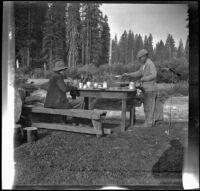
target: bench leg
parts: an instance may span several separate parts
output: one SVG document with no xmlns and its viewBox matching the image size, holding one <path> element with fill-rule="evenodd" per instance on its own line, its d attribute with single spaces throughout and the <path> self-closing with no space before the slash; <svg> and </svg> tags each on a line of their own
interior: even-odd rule
<svg viewBox="0 0 200 191">
<path fill-rule="evenodd" d="M 97 138 L 98 138 L 103 135 L 103 133 L 102 124 L 100 120 L 92 120 L 92 125 L 93 123 L 94 128 L 97 132 Z"/>
<path fill-rule="evenodd" d="M 32 142 L 37 140 L 38 136 L 38 134 L 37 130 L 39 130 L 35 127 L 28 127 L 23 129 L 26 131 L 27 142 Z"/>
</svg>

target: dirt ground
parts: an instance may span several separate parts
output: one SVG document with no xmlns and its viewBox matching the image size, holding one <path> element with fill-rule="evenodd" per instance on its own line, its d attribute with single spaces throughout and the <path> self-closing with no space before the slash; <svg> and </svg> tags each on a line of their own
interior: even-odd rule
<svg viewBox="0 0 200 191">
<path fill-rule="evenodd" d="M 93 135 L 89 135 L 67 132 L 44 130 L 39 130 L 39 139 L 33 143 L 24 143 L 15 148 L 15 159 L 16 163 L 15 174 L 15 179 L 14 183 L 17 185 L 76 185 L 109 185 L 113 184 L 122 185 L 181 185 L 181 176 L 184 153 L 187 143 L 188 127 L 187 123 L 173 123 L 171 129 L 169 136 L 165 133 L 168 128 L 168 123 L 164 123 L 159 126 L 149 129 L 142 129 L 138 128 L 132 129 L 128 129 L 124 132 L 120 132 L 120 128 L 116 125 L 104 124 L 104 128 L 113 128 L 114 133 L 98 139 Z"/>
</svg>

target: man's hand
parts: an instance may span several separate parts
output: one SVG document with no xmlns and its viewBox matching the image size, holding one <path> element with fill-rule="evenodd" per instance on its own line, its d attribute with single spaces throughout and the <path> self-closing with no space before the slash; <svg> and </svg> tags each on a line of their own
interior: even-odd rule
<svg viewBox="0 0 200 191">
<path fill-rule="evenodd" d="M 123 75 L 122 73 L 122 79 L 124 77 L 128 77 L 130 75 L 128 73 L 124 73 Z"/>
</svg>

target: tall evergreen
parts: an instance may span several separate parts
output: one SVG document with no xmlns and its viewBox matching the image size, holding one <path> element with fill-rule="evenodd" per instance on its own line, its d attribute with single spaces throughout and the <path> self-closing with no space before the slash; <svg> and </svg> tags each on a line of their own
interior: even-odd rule
<svg viewBox="0 0 200 191">
<path fill-rule="evenodd" d="M 101 4 L 99 3 L 82 3 L 82 19 L 83 31 L 82 35 L 84 39 L 85 39 L 83 43 L 83 47 L 82 47 L 84 51 L 83 54 L 85 64 L 93 64 L 97 66 L 99 65 L 99 62 L 102 49 L 102 44 L 101 39 L 103 28 L 102 24 L 103 22 L 103 17 L 102 13 L 99 8 Z"/>
<path fill-rule="evenodd" d="M 144 42 L 144 49 L 148 50 L 149 48 L 149 44 L 148 40 L 147 35 L 145 35 Z"/>
<path fill-rule="evenodd" d="M 189 62 L 189 40 L 187 36 L 187 38 L 185 48 L 185 56 L 188 62 Z"/>
<path fill-rule="evenodd" d="M 152 58 L 154 58 L 153 43 L 153 37 L 151 33 L 148 38 L 148 49 L 147 49 L 149 53 L 149 56 Z"/>
<path fill-rule="evenodd" d="M 39 5 L 35 2 L 14 2 L 14 6 L 15 28 L 15 42 L 16 59 L 18 59 L 20 63 L 20 66 L 29 66 L 34 59 L 36 58 L 40 58 L 40 54 L 42 46 L 42 37 L 43 39 L 42 27 L 45 19 L 45 15 L 47 8 L 47 4 L 48 3 L 44 2 Z"/>
<path fill-rule="evenodd" d="M 156 60 L 161 62 L 161 64 L 164 60 L 165 52 L 165 46 L 163 41 L 161 39 L 160 42 L 159 41 L 156 45 L 155 52 L 155 56 Z"/>
<path fill-rule="evenodd" d="M 117 35 L 114 36 L 116 37 L 112 40 L 111 49 L 112 53 L 111 51 L 111 63 L 114 64 L 118 62 L 119 60 L 118 48 L 118 44 Z"/>
<path fill-rule="evenodd" d="M 133 50 L 134 46 L 133 48 L 134 44 L 134 35 L 132 31 L 130 30 L 129 29 L 128 37 L 127 42 L 128 40 L 127 45 L 127 61 L 128 63 L 132 63 L 133 61 Z"/>
<path fill-rule="evenodd" d="M 124 64 L 127 64 L 128 60 L 127 57 L 128 53 L 127 55 L 128 51 L 128 35 L 126 30 L 125 30 L 120 39 L 119 44 L 120 55 L 118 56 L 120 56 L 119 61 L 120 62 Z"/>
<path fill-rule="evenodd" d="M 81 62 L 81 23 L 79 10 L 80 8 L 80 3 L 68 3 L 66 9 L 66 36 L 67 54 L 68 66 L 71 67 L 76 67 L 77 65 L 77 63 Z"/>
<path fill-rule="evenodd" d="M 183 44 L 182 39 L 180 39 L 179 44 L 179 46 L 177 52 L 177 57 L 180 58 L 184 57 L 185 55 Z"/>
<path fill-rule="evenodd" d="M 166 50 L 165 58 L 166 60 L 170 60 L 174 57 L 175 49 L 175 42 L 172 35 L 170 34 L 168 34 L 165 45 L 165 52 Z"/>
<path fill-rule="evenodd" d="M 103 64 L 107 64 L 109 63 L 109 59 L 110 43 L 110 28 L 109 28 L 107 15 L 105 15 L 104 18 L 104 20 L 102 24 L 103 28 L 101 38 L 102 47 L 99 63 L 99 65 Z"/>
<path fill-rule="evenodd" d="M 137 56 L 138 50 L 139 52 L 142 48 L 143 50 L 143 40 L 140 34 L 138 35 L 136 35 L 135 44 L 135 51 L 136 55 L 134 56 Z"/>
<path fill-rule="evenodd" d="M 66 53 L 65 42 L 65 6 L 62 5 L 64 4 L 49 3 L 44 26 L 43 31 L 42 51 L 42 55 L 45 60 L 46 60 L 50 68 L 54 67 L 54 61 L 60 59 L 66 61 L 66 56 L 65 58 Z"/>
</svg>

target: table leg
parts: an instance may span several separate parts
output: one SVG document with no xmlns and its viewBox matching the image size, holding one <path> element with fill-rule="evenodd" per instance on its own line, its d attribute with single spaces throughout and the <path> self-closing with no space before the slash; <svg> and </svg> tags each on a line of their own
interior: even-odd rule
<svg viewBox="0 0 200 191">
<path fill-rule="evenodd" d="M 88 97 L 84 97 L 85 107 L 85 109 L 89 109 L 89 98 Z"/>
<path fill-rule="evenodd" d="M 126 99 L 122 99 L 122 108 L 121 121 L 121 131 L 125 131 L 126 125 Z"/>
<path fill-rule="evenodd" d="M 133 127 L 135 123 L 135 118 L 136 120 L 135 115 L 135 107 L 133 104 L 130 109 L 130 128 L 132 128 Z"/>
</svg>

